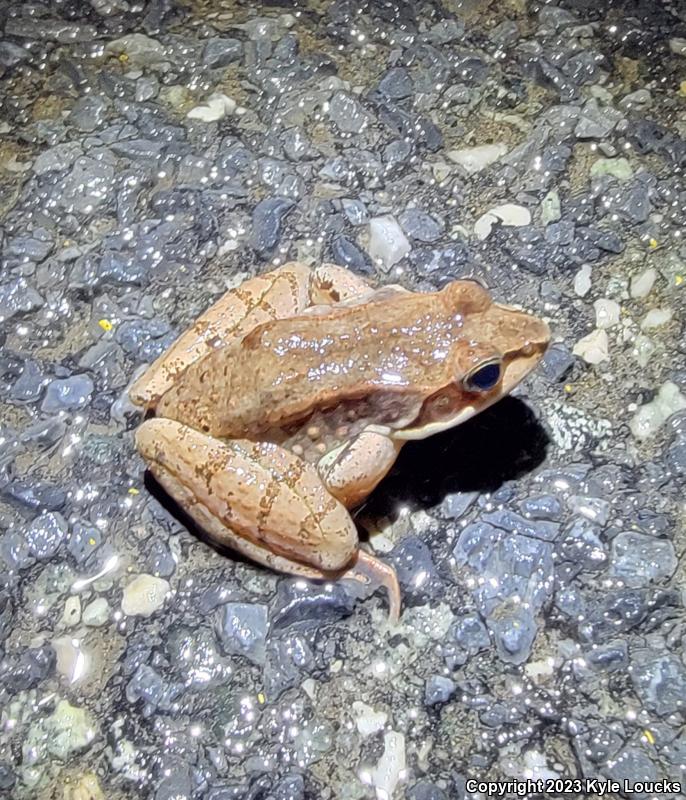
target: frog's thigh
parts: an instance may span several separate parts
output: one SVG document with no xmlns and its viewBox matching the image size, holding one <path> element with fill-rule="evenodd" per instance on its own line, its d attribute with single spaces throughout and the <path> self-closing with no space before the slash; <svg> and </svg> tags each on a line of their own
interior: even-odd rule
<svg viewBox="0 0 686 800">
<path fill-rule="evenodd" d="M 193 519 L 219 543 L 231 546 L 247 557 L 276 570 L 312 577 L 322 577 L 340 572 L 353 563 L 358 549 L 357 530 L 346 509 L 325 488 L 315 468 L 277 445 L 240 440 L 221 442 L 173 420 L 154 418 L 145 422 L 136 432 L 136 445 L 156 479 Z"/>
<path fill-rule="evenodd" d="M 318 471 L 329 491 L 335 497 L 347 508 L 353 508 L 364 500 L 385 476 L 393 465 L 403 443 L 395 441 L 385 434 L 374 431 L 365 430 L 347 444 L 325 455 L 318 463 Z"/>
<path fill-rule="evenodd" d="M 329 263 L 325 263 L 313 270 L 311 280 L 310 295 L 312 305 L 321 304 L 325 305 L 348 300 L 365 295 L 373 291 L 369 283 L 361 277 L 342 267 Z"/>
<path fill-rule="evenodd" d="M 243 337 L 258 324 L 274 319 L 287 317 L 299 313 L 310 304 L 310 291 L 311 271 L 307 266 L 298 262 L 291 262 L 276 270 L 249 280 L 227 292 L 215 303 L 154 362 L 129 390 L 130 399 L 137 405 L 154 406 L 157 401 L 172 385 L 177 377 L 191 364 L 199 360 L 211 350 L 232 340 Z"/>
</svg>

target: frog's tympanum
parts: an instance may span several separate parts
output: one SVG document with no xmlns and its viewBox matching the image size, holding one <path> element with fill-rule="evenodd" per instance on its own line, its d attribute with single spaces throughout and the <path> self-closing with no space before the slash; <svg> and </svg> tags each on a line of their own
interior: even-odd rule
<svg viewBox="0 0 686 800">
<path fill-rule="evenodd" d="M 356 528 L 347 510 L 359 505 L 386 475 L 406 440 L 420 439 L 456 426 L 507 395 L 541 359 L 550 338 L 546 323 L 526 312 L 495 303 L 486 289 L 472 280 L 457 280 L 435 293 L 414 293 L 395 286 L 376 289 L 343 268 L 327 264 L 314 270 L 295 262 L 269 273 L 249 280 L 223 296 L 151 366 L 130 389 L 131 400 L 154 414 L 136 432 L 136 445 L 158 482 L 211 538 L 272 569 L 310 578 L 374 577 L 388 588 L 392 618 L 399 614 L 400 594 L 394 570 L 359 547 Z"/>
</svg>

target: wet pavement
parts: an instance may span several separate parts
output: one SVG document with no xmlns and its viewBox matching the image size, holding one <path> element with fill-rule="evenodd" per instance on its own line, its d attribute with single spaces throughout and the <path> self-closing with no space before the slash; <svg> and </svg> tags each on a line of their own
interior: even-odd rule
<svg viewBox="0 0 686 800">
<path fill-rule="evenodd" d="M 474 796 L 469 780 L 596 778 L 639 781 L 686 781 L 684 551 L 686 448 L 686 352 L 684 320 L 686 185 L 686 13 L 682 5 L 637 0 L 611 3 L 439 2 L 177 3 L 172 0 L 15 3 L 0 0 L 0 790 L 10 798 L 202 800 L 394 799 L 441 800 Z M 465 274 L 483 279 L 500 301 L 522 305 L 549 320 L 555 340 L 539 370 L 511 397 L 459 429 L 407 447 L 393 472 L 356 517 L 371 547 L 397 568 L 405 610 L 398 628 L 388 629 L 384 596 L 279 576 L 211 549 L 146 477 L 132 440 L 140 416 L 125 398 L 129 382 L 225 289 L 291 259 L 342 264 L 373 281 L 429 291 Z M 684 796 L 673 787 L 632 797 Z"/>
</svg>

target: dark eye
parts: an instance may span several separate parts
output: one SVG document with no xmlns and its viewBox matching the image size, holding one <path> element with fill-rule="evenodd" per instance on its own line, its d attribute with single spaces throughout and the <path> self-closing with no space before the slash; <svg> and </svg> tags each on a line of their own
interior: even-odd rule
<svg viewBox="0 0 686 800">
<path fill-rule="evenodd" d="M 499 362 L 490 362 L 478 367 L 464 379 L 464 386 L 468 391 L 479 392 L 489 391 L 496 386 L 500 379 L 501 373 L 501 366 Z"/>
</svg>

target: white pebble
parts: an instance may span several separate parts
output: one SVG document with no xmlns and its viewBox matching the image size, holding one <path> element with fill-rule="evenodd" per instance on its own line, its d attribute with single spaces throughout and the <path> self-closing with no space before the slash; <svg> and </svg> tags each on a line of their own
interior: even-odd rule
<svg viewBox="0 0 686 800">
<path fill-rule="evenodd" d="M 669 44 L 670 50 L 674 53 L 678 55 L 686 56 L 686 39 L 682 38 L 674 38 L 669 40 Z"/>
<path fill-rule="evenodd" d="M 639 408 L 631 420 L 629 426 L 634 437 L 639 440 L 644 440 L 653 436 L 670 416 L 679 411 L 686 409 L 686 397 L 680 391 L 677 385 L 667 380 L 660 388 L 654 399 Z"/>
<path fill-rule="evenodd" d="M 630 291 L 631 297 L 635 299 L 644 298 L 650 293 L 657 278 L 657 271 L 652 267 L 645 270 L 638 275 L 632 277 L 630 287 Z"/>
<path fill-rule="evenodd" d="M 68 627 L 72 627 L 78 624 L 81 619 L 81 602 L 79 596 L 69 596 L 66 600 L 62 617 L 63 624 Z"/>
<path fill-rule="evenodd" d="M 170 585 L 166 580 L 147 574 L 140 574 L 124 588 L 122 603 L 122 610 L 128 616 L 150 616 L 163 607 L 165 598 L 170 590 Z"/>
<path fill-rule="evenodd" d="M 389 716 L 384 712 L 378 712 L 366 703 L 359 701 L 354 701 L 352 705 L 352 710 L 355 715 L 357 728 L 362 737 L 367 737 L 383 729 Z"/>
<path fill-rule="evenodd" d="M 643 367 L 647 366 L 656 350 L 656 346 L 652 340 L 642 334 L 636 336 L 634 341 L 632 353 L 639 365 Z"/>
<path fill-rule="evenodd" d="M 591 289 L 591 277 L 592 271 L 590 265 L 584 263 L 575 276 L 573 287 L 576 294 L 581 297 L 585 296 Z"/>
<path fill-rule="evenodd" d="M 619 304 L 612 300 L 604 298 L 595 301 L 594 306 L 596 317 L 596 327 L 599 329 L 608 329 L 619 323 L 620 317 L 620 308 Z"/>
<path fill-rule="evenodd" d="M 405 744 L 405 738 L 402 733 L 391 731 L 384 734 L 384 752 L 371 774 L 371 781 L 377 792 L 377 797 L 389 799 L 393 797 L 396 788 L 406 769 Z"/>
<path fill-rule="evenodd" d="M 368 250 L 371 258 L 375 261 L 380 261 L 383 269 L 387 271 L 409 253 L 411 249 L 411 245 L 394 217 L 390 215 L 383 215 L 370 220 L 369 226 L 370 232 L 370 238 Z"/>
<path fill-rule="evenodd" d="M 661 326 L 669 322 L 672 317 L 672 313 L 671 309 L 653 309 L 647 313 L 641 323 L 641 330 L 650 330 Z"/>
<path fill-rule="evenodd" d="M 55 652 L 57 672 L 66 678 L 70 683 L 74 683 L 84 676 L 88 669 L 89 661 L 87 654 L 82 648 L 80 639 L 64 636 L 53 639 L 51 643 Z"/>
<path fill-rule="evenodd" d="M 490 234 L 495 223 L 506 226 L 517 227 L 531 224 L 531 212 L 525 207 L 520 205 L 509 203 L 501 205 L 492 208 L 478 219 L 474 226 L 474 232 L 477 237 L 482 240 L 486 239 Z"/>
<path fill-rule="evenodd" d="M 86 606 L 83 612 L 83 621 L 85 625 L 93 627 L 99 627 L 105 624 L 109 618 L 109 606 L 106 598 L 97 598 Z"/>
<path fill-rule="evenodd" d="M 187 113 L 187 117 L 191 119 L 198 119 L 207 122 L 212 122 L 217 121 L 228 115 L 233 113 L 236 109 L 237 104 L 234 100 L 223 94 L 219 93 L 213 93 L 204 104 L 195 107 Z"/>
<path fill-rule="evenodd" d="M 601 363 L 609 358 L 609 343 L 606 331 L 601 329 L 596 329 L 576 343 L 573 349 L 573 354 L 580 357 L 589 364 L 595 365 Z"/>
<path fill-rule="evenodd" d="M 447 155 L 449 159 L 463 167 L 470 175 L 480 171 L 496 161 L 508 152 L 508 147 L 504 144 L 491 144 L 448 151 Z"/>
</svg>

